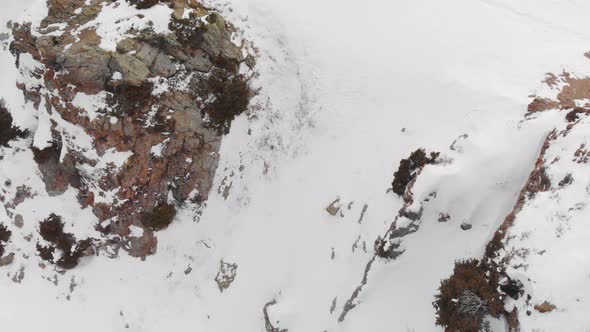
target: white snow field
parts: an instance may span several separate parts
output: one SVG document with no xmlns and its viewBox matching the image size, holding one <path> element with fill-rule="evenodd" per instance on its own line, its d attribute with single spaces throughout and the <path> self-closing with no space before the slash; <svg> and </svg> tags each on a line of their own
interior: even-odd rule
<svg viewBox="0 0 590 332">
<path fill-rule="evenodd" d="M 544 138 L 563 116 L 549 113 L 522 123 L 531 95 L 544 92 L 541 82 L 546 72 L 590 73 L 590 60 L 582 55 L 590 49 L 590 2 L 578 0 L 429 0 L 395 1 L 371 0 L 233 0 L 223 4 L 210 1 L 259 48 L 257 87 L 262 88 L 254 103 L 261 106 L 259 119 L 237 118 L 223 144 L 215 189 L 226 176 L 232 183 L 227 199 L 214 189 L 200 219 L 183 210 L 170 227 L 158 234 L 158 252 L 144 261 L 122 254 L 119 258 L 93 257 L 82 260 L 80 266 L 63 274 L 39 267 L 34 244 L 16 236 L 7 249 L 32 257 L 0 269 L 0 325 L 3 331 L 129 331 L 136 332 L 179 331 L 230 332 L 237 331 L 342 332 L 439 332 L 432 303 L 441 279 L 449 277 L 456 259 L 482 256 L 484 247 L 513 205 L 535 161 Z M 447 164 L 425 167 L 414 188 L 414 199 L 419 202 L 435 191 L 436 197 L 425 203 L 419 230 L 401 239 L 405 252 L 395 260 L 376 259 L 367 275 L 367 283 L 343 320 L 339 321 L 345 303 L 360 284 L 376 238 L 386 231 L 404 202 L 388 190 L 400 160 L 419 147 L 440 152 Z M 24 229 L 34 233 L 34 223 L 56 210 L 70 222 L 72 231 L 97 222 L 90 210 L 79 210 L 73 189 L 58 198 L 42 194 L 18 206 L 17 211 L 30 221 Z M 2 66 L 0 92 L 19 126 L 35 129 L 37 121 L 14 85 L 18 75 L 7 47 L 0 47 Z M 15 153 L 16 146 L 4 149 L 5 158 L 0 165 L 0 184 L 7 178 L 27 183 L 36 191 L 44 187 L 30 153 Z M 44 0 L 1 1 L 0 6 L 0 33 L 6 31 L 5 21 L 38 20 L 44 16 Z M 579 305 L 568 318 L 576 321 L 556 329 L 553 321 L 524 322 L 523 331 L 590 331 L 590 321 Z M 232 286 L 221 292 L 215 281 L 221 261 L 238 265 Z M 324 208 L 339 197 L 343 206 L 336 216 L 329 215 Z M 577 274 L 576 285 L 588 293 L 589 283 Z M 449 213 L 451 220 L 438 223 L 439 213 Z M 473 224 L 471 230 L 461 230 L 462 222 Z M 12 280 L 22 271 L 21 283 Z M 369 206 L 359 223 L 364 204 Z M 579 259 L 588 260 L 581 248 Z M 0 218 L 8 221 L 2 208 Z M 576 245 L 589 246 L 578 239 Z"/>
</svg>

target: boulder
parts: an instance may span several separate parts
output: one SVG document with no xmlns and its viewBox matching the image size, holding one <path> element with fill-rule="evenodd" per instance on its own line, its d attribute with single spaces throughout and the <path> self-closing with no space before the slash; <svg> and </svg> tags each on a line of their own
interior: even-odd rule
<svg viewBox="0 0 590 332">
<path fill-rule="evenodd" d="M 152 76 L 159 76 L 167 78 L 173 76 L 177 71 L 176 65 L 172 61 L 169 56 L 162 52 L 160 52 L 154 60 L 151 68 L 151 72 Z"/>
<path fill-rule="evenodd" d="M 96 45 L 91 45 L 81 42 L 74 44 L 63 53 L 57 57 L 57 62 L 68 72 L 67 76 L 67 80 L 73 84 L 91 90 L 103 90 L 106 82 L 111 75 L 111 71 L 109 64 L 111 57 L 107 52 Z"/>
<path fill-rule="evenodd" d="M 231 36 L 232 32 L 228 29 L 225 19 L 218 14 L 212 12 L 208 19 L 211 23 L 206 26 L 206 30 L 203 35 L 204 41 L 203 48 L 207 53 L 213 57 L 221 57 L 230 60 L 241 61 L 242 59 L 241 49 L 231 41 Z"/>
</svg>

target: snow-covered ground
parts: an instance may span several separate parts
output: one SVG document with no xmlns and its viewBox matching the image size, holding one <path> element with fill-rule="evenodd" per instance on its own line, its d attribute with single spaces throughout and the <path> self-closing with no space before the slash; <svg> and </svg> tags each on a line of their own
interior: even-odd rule
<svg viewBox="0 0 590 332">
<path fill-rule="evenodd" d="M 563 67 L 574 72 L 588 72 L 590 61 L 582 55 L 589 50 L 590 24 L 586 16 L 590 7 L 587 1 L 517 0 L 382 1 L 322 0 L 234 0 L 220 8 L 260 50 L 258 86 L 263 89 L 255 102 L 262 106 L 260 120 L 237 119 L 222 147 L 218 187 L 227 176 L 232 183 L 228 198 L 214 190 L 198 224 L 189 211 L 182 211 L 172 226 L 159 234 L 158 253 L 142 261 L 123 255 L 115 260 L 97 256 L 83 261 L 79 267 L 63 275 L 36 266 L 39 261 L 29 258 L 21 283 L 11 281 L 21 266 L 3 267 L 10 277 L 1 278 L 0 321 L 9 331 L 161 331 L 165 330 L 234 331 L 265 331 L 264 307 L 273 326 L 291 331 L 437 331 L 432 301 L 440 280 L 450 275 L 455 258 L 481 257 L 485 245 L 511 208 L 537 157 L 541 143 L 557 119 L 550 115 L 528 122 L 520 122 L 546 71 L 560 72 Z M 400 160 L 419 147 L 438 152 L 451 163 L 425 167 L 413 191 L 418 202 L 435 192 L 437 197 L 426 203 L 419 230 L 403 239 L 404 254 L 392 261 L 376 260 L 355 306 L 339 323 L 344 304 L 361 281 L 366 265 L 373 253 L 373 241 L 386 231 L 403 202 L 387 190 Z M 0 82 L 4 98 L 14 114 L 23 109 L 21 93 L 13 87 L 15 75 L 7 49 L 0 56 L 7 69 Z M 30 183 L 42 186 L 33 165 L 24 165 L 25 160 L 5 158 L 0 177 L 31 176 Z M 0 23 L 20 16 L 27 7 L 42 7 L 42 0 L 0 3 Z M 221 293 L 215 281 L 221 261 L 237 265 L 235 281 Z M 73 200 L 67 193 L 61 198 L 47 198 L 42 206 L 18 206 L 37 211 L 41 219 L 54 207 L 65 209 Z M 342 215 L 331 216 L 324 209 L 338 197 L 343 202 Z M 452 217 L 445 223 L 436 221 L 441 211 Z M 586 331 L 590 326 L 573 326 L 571 331 Z M 471 223 L 472 229 L 465 231 L 460 228 L 462 222 Z M 449 146 L 464 133 L 468 138 L 458 139 L 453 151 Z M 362 221 L 358 222 L 365 203 L 368 207 Z"/>
</svg>

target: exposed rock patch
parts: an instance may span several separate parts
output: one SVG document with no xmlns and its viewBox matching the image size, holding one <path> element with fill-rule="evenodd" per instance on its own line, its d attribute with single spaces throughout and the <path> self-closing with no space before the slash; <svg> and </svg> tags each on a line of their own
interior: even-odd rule
<svg viewBox="0 0 590 332">
<path fill-rule="evenodd" d="M 553 90 L 557 92 L 556 96 L 548 97 L 536 96 L 528 106 L 528 111 L 527 116 L 540 112 L 556 109 L 568 111 L 566 119 L 572 123 L 576 118 L 576 114 L 581 113 L 590 113 L 590 99 L 587 98 L 590 96 L 590 78 L 586 77 L 576 77 L 570 73 L 564 70 L 561 74 L 557 75 L 551 73 L 547 73 L 543 83 Z"/>
</svg>

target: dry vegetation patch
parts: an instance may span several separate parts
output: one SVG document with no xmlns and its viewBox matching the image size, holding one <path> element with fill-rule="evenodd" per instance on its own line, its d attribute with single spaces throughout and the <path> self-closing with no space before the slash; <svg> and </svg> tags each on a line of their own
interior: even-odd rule
<svg viewBox="0 0 590 332">
<path fill-rule="evenodd" d="M 478 332 L 481 330 L 484 315 L 488 314 L 494 317 L 498 317 L 503 311 L 503 303 L 500 295 L 490 280 L 486 276 L 486 270 L 481 266 L 477 260 L 473 259 L 472 260 L 456 261 L 453 273 L 448 279 L 442 280 L 439 288 L 439 292 L 435 297 L 433 304 L 436 310 L 437 319 L 436 324 L 445 327 L 445 331 Z"/>
<path fill-rule="evenodd" d="M 13 119 L 10 113 L 6 108 L 1 99 L 0 102 L 0 146 L 8 146 L 8 143 L 13 140 L 18 138 L 22 138 L 26 137 L 26 131 L 23 131 L 18 128 L 13 126 Z"/>
<path fill-rule="evenodd" d="M 48 247 L 37 242 L 37 250 L 39 255 L 42 259 L 55 264 L 59 267 L 65 269 L 71 269 L 77 266 L 81 257 L 85 256 L 92 245 L 92 239 L 88 239 L 77 241 L 73 234 L 64 232 L 64 223 L 61 216 L 52 213 L 49 217 L 39 223 L 39 233 L 44 240 L 50 243 Z"/>
<path fill-rule="evenodd" d="M 143 225 L 155 231 L 159 231 L 164 229 L 168 227 L 172 222 L 176 214 L 176 210 L 174 205 L 169 204 L 165 203 L 161 203 L 150 212 L 144 213 L 142 220 Z"/>
<path fill-rule="evenodd" d="M 4 256 L 5 250 L 5 245 L 9 240 L 12 234 L 12 232 L 4 225 L 0 223 L 0 257 Z"/>
<path fill-rule="evenodd" d="M 401 196 L 403 196 L 406 190 L 406 188 L 415 175 L 416 170 L 426 165 L 435 163 L 439 155 L 439 152 L 431 152 L 430 157 L 428 157 L 424 149 L 420 148 L 411 153 L 409 157 L 401 160 L 398 169 L 394 174 L 394 178 L 392 182 L 392 188 L 393 192 Z"/>
</svg>

